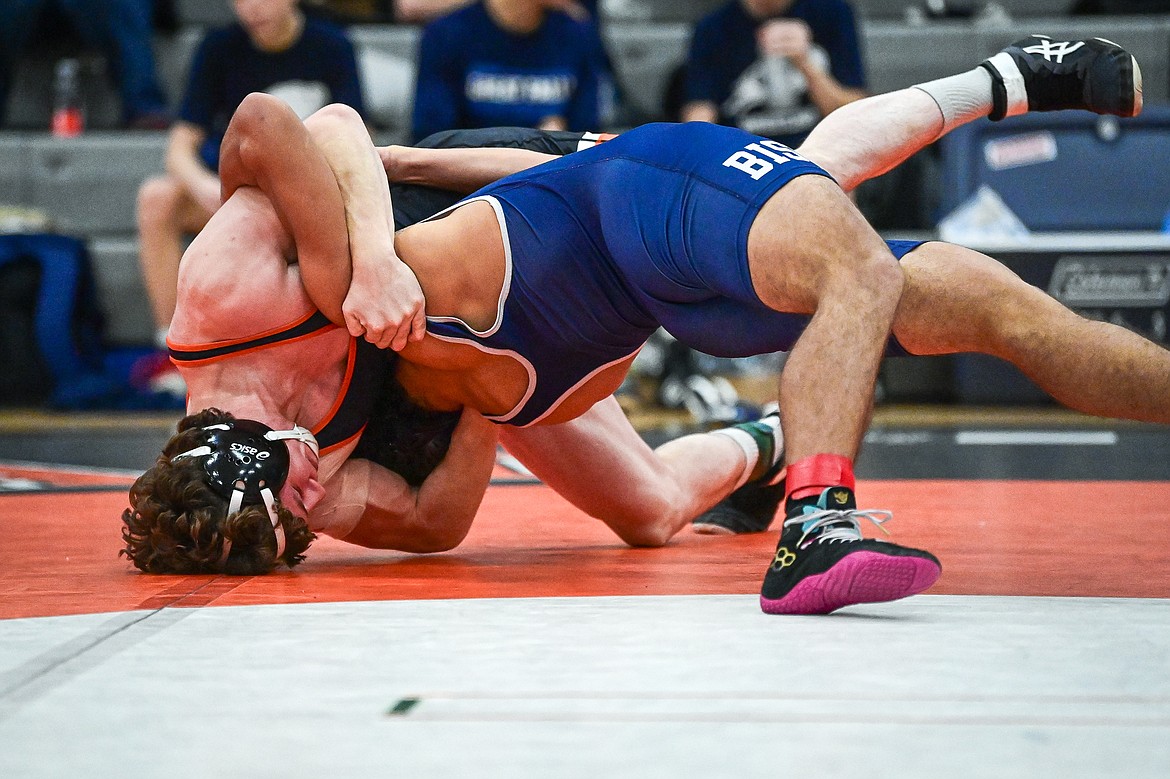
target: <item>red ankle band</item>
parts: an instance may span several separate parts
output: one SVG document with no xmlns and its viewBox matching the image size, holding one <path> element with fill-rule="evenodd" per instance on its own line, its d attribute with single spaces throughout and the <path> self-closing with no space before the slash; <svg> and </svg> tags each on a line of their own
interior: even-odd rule
<svg viewBox="0 0 1170 779">
<path fill-rule="evenodd" d="M 851 490 L 855 490 L 855 481 L 851 459 L 842 455 L 832 454 L 816 454 L 802 459 L 788 466 L 787 475 L 788 497 L 797 499 L 820 493 L 825 488 L 839 486 L 846 487 Z"/>
</svg>

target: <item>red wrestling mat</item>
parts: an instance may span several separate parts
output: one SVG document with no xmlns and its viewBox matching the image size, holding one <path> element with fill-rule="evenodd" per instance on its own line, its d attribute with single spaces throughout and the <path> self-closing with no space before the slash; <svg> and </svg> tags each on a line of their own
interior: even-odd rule
<svg viewBox="0 0 1170 779">
<path fill-rule="evenodd" d="M 543 486 L 492 486 L 472 532 L 459 549 L 442 555 L 418 556 L 364 549 L 328 539 L 317 541 L 302 566 L 265 577 L 143 576 L 117 555 L 123 493 L 0 494 L 0 618 L 162 608 L 360 600 L 556 596 L 755 593 L 776 541 L 776 532 L 736 538 L 697 536 L 685 530 L 665 549 L 629 549 L 598 522 L 587 518 Z M 1163 507 L 1170 504 L 1170 482 L 869 481 L 859 486 L 866 507 L 893 509 L 892 539 L 932 550 L 943 562 L 944 572 L 932 593 L 964 594 L 1170 597 L 1170 527 Z"/>
</svg>

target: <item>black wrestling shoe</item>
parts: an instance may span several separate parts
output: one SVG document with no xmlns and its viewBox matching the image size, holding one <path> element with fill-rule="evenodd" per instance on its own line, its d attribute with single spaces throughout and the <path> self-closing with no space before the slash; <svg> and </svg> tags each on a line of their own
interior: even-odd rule
<svg viewBox="0 0 1170 779">
<path fill-rule="evenodd" d="M 782 441 L 779 452 L 775 451 L 775 437 L 770 426 L 779 422 L 778 412 L 772 412 L 759 421 L 745 423 L 734 426 L 752 434 L 760 446 L 761 455 L 775 462 L 763 475 L 742 485 L 727 497 L 692 521 L 694 532 L 701 534 L 721 535 L 755 533 L 766 531 L 778 512 L 785 497 L 786 471 Z"/>
<path fill-rule="evenodd" d="M 993 109 L 989 118 L 994 121 L 1032 111 L 1050 111 L 1066 109 L 1082 109 L 1101 114 L 1131 117 L 1140 113 L 1143 104 L 1141 72 L 1136 59 L 1120 46 L 1102 38 L 1071 41 L 1057 41 L 1043 35 L 1034 35 L 1012 44 L 980 65 L 993 75 Z"/>
<path fill-rule="evenodd" d="M 771 614 L 826 614 L 847 605 L 895 600 L 922 592 L 933 584 L 942 572 L 940 562 L 928 552 L 861 536 L 859 519 L 867 519 L 880 526 L 892 517 L 889 511 L 857 510 L 852 491 L 841 487 L 825 489 L 815 506 L 797 506 L 798 513 L 786 519 L 775 555 L 765 574 L 760 599 L 762 611 Z"/>
<path fill-rule="evenodd" d="M 700 534 L 722 535 L 764 532 L 769 528 L 785 498 L 786 466 L 782 458 L 758 480 L 746 483 L 716 505 L 693 520 L 693 531 Z"/>
</svg>

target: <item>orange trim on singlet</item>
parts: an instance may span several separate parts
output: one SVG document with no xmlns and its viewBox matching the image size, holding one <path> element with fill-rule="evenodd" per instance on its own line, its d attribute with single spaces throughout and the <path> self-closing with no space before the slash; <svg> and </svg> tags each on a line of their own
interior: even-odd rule
<svg viewBox="0 0 1170 779">
<path fill-rule="evenodd" d="M 363 425 L 359 430 L 347 438 L 339 442 L 320 449 L 320 454 L 326 454 L 343 447 L 360 438 L 368 425 Z"/>
<path fill-rule="evenodd" d="M 183 344 L 174 342 L 168 337 L 166 341 L 168 348 L 181 352 L 195 352 L 210 349 L 219 349 L 279 334 L 295 328 L 303 324 L 319 312 L 313 308 L 303 316 L 289 323 L 263 332 L 240 338 L 215 341 L 203 344 Z M 296 337 L 231 352 L 227 354 L 200 359 L 176 361 L 172 358 L 172 364 L 201 365 L 240 355 L 249 353 L 280 345 L 294 343 L 341 327 L 331 321 L 329 325 Z"/>
<path fill-rule="evenodd" d="M 357 339 L 351 337 L 348 351 L 346 368 L 339 391 L 333 404 L 322 420 L 310 430 L 315 436 L 330 423 L 339 410 L 348 392 L 353 377 L 357 351 Z"/>
</svg>

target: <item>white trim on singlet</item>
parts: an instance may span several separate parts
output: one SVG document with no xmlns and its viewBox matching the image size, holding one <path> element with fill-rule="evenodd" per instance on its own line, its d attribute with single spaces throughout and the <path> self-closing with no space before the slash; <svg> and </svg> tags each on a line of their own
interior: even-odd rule
<svg viewBox="0 0 1170 779">
<path fill-rule="evenodd" d="M 505 271 L 500 295 L 497 306 L 497 314 L 494 322 L 487 330 L 481 331 L 476 330 L 460 318 L 452 316 L 426 316 L 427 320 L 433 322 L 455 323 L 463 327 L 476 336 L 487 337 L 496 333 L 502 324 L 505 304 L 510 292 L 513 268 L 512 253 L 508 231 L 502 207 L 497 199 L 489 195 L 482 195 L 459 202 L 421 221 L 425 222 L 437 219 L 463 206 L 478 201 L 487 201 L 494 210 L 499 225 L 505 258 Z"/>
<path fill-rule="evenodd" d="M 601 372 L 611 367 L 634 357 L 643 348 L 640 346 L 629 354 L 598 367 L 582 378 L 566 391 L 540 415 L 521 427 L 527 427 L 538 424 L 556 410 L 571 396 L 586 383 Z"/>
<path fill-rule="evenodd" d="M 427 317 L 428 321 L 457 324 L 478 337 L 487 337 L 497 332 L 502 325 L 505 305 L 511 286 L 513 270 L 513 259 L 508 231 L 502 207 L 497 199 L 489 195 L 481 195 L 453 205 L 422 221 L 433 220 L 469 203 L 479 201 L 486 201 L 492 206 L 500 227 L 505 257 L 505 274 L 498 303 L 496 320 L 487 331 L 477 331 L 460 318 L 443 316 Z M 528 386 L 523 396 L 511 410 L 501 415 L 483 415 L 485 419 L 498 423 L 507 423 L 523 411 L 535 392 L 538 376 L 534 365 L 523 355 L 513 350 L 495 348 L 484 345 L 469 337 L 441 335 L 428 331 L 428 335 L 442 341 L 469 345 L 486 354 L 501 355 L 514 358 L 528 373 Z M 536 418 L 520 427 L 527 427 L 537 424 L 559 408 L 570 396 L 602 371 L 631 358 L 641 350 L 641 345 L 631 353 L 596 368 L 567 390 Z"/>
<path fill-rule="evenodd" d="M 443 335 L 428 332 L 428 336 L 446 342 L 470 345 L 483 353 L 507 356 L 517 360 L 526 371 L 528 376 L 528 386 L 522 397 L 511 410 L 501 415 L 491 415 L 483 414 L 484 418 L 496 423 L 505 423 L 509 421 L 522 411 L 534 393 L 536 387 L 537 377 L 535 368 L 529 360 L 517 352 L 507 349 L 500 349 L 489 347 L 469 338 Z"/>
</svg>

